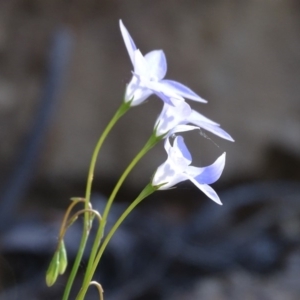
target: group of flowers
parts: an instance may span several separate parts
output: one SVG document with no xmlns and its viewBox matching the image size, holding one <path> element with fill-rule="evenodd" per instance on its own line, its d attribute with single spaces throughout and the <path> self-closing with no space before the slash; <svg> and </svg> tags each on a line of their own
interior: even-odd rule
<svg viewBox="0 0 300 300">
<path fill-rule="evenodd" d="M 85 250 L 94 219 L 98 219 L 98 229 L 91 250 L 82 285 L 76 300 L 83 300 L 89 287 L 94 284 L 98 289 L 100 299 L 103 299 L 103 291 L 101 285 L 93 280 L 94 273 L 106 248 L 117 229 L 137 205 L 144 199 L 157 190 L 168 189 L 183 181 L 189 180 L 214 202 L 222 204 L 217 194 L 209 185 L 219 179 L 225 166 L 225 152 L 212 165 L 205 167 L 196 167 L 191 165 L 192 157 L 180 133 L 200 129 L 206 130 L 222 138 L 233 141 L 230 135 L 220 128 L 219 124 L 207 118 L 191 108 L 185 99 L 205 103 L 206 101 L 184 85 L 175 81 L 164 79 L 167 71 L 167 65 L 165 55 L 162 50 L 154 50 L 143 56 L 135 44 L 121 20 L 120 21 L 120 29 L 130 58 L 133 66 L 132 78 L 126 88 L 124 100 L 119 108 L 100 136 L 93 153 L 87 178 L 85 197 L 74 197 L 64 217 L 59 235 L 57 248 L 51 261 L 46 276 L 46 282 L 49 287 L 55 283 L 59 275 L 63 274 L 67 267 L 67 254 L 63 239 L 68 229 L 77 219 L 79 215 L 84 214 L 83 231 L 77 255 L 64 291 L 63 300 L 68 300 L 76 276 Z M 163 102 L 163 109 L 155 123 L 153 132 L 146 144 L 134 158 L 120 177 L 106 203 L 104 211 L 100 213 L 92 208 L 91 200 L 91 192 L 96 162 L 103 143 L 109 133 L 120 117 L 132 107 L 142 103 L 153 94 L 159 97 Z M 127 176 L 145 154 L 159 142 L 164 139 L 164 147 L 167 153 L 167 160 L 157 168 L 151 180 L 134 201 L 133 200 L 106 235 L 105 228 L 112 204 L 119 190 Z M 78 203 L 84 203 L 84 209 L 78 211 L 74 214 L 70 213 Z"/>
<path fill-rule="evenodd" d="M 188 99 L 204 103 L 208 102 L 190 89 L 182 84 L 176 81 L 164 79 L 167 71 L 167 64 L 165 55 L 162 50 L 155 50 L 148 53 L 144 56 L 136 46 L 128 31 L 120 19 L 120 29 L 130 58 L 133 66 L 132 78 L 126 89 L 125 98 L 125 102 L 129 102 L 131 106 L 139 105 L 151 95 L 155 94 L 164 102 L 163 109 L 156 122 L 154 129 L 156 136 L 165 138 L 165 142 L 164 146 L 168 156 L 167 160 L 158 168 L 153 177 L 152 182 L 152 186 L 160 186 L 159 189 L 167 189 L 182 181 L 189 180 L 194 184 L 211 199 L 217 203 L 222 204 L 217 194 L 209 185 L 218 180 L 224 168 L 225 162 L 225 152 L 211 165 L 203 168 L 191 166 L 192 159 L 189 151 L 185 144 L 182 136 L 176 136 L 177 133 L 193 130 L 201 128 L 230 141 L 233 141 L 232 137 L 221 128 L 219 124 L 207 118 L 191 108 L 185 99 Z M 172 145 L 169 137 L 176 135 Z"/>
</svg>

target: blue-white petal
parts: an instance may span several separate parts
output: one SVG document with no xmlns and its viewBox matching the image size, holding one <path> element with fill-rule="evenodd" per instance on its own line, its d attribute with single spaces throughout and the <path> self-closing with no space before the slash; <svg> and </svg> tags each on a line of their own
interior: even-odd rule
<svg viewBox="0 0 300 300">
<path fill-rule="evenodd" d="M 180 124 L 178 125 L 171 130 L 170 130 L 168 134 L 169 136 L 173 134 L 179 133 L 180 132 L 184 132 L 194 130 L 199 130 L 199 127 L 190 125 Z"/>
<path fill-rule="evenodd" d="M 193 109 L 189 117 L 188 121 L 195 124 L 201 124 L 201 122 L 209 123 L 210 124 L 215 125 L 219 125 L 219 124 L 211 120 L 198 112 L 194 110 Z"/>
<path fill-rule="evenodd" d="M 135 44 L 128 31 L 124 25 L 122 21 L 123 20 L 119 20 L 119 23 L 122 36 L 126 47 L 132 63 L 134 66 L 134 54 L 133 54 L 136 49 L 137 49 Z"/>
<path fill-rule="evenodd" d="M 177 92 L 177 91 L 170 86 L 166 85 L 167 84 L 161 83 L 164 81 L 150 81 L 144 84 L 146 84 L 146 85 L 154 91 L 154 90 L 158 92 L 163 93 L 166 97 L 170 98 L 174 98 L 177 100 L 184 101 L 184 98 L 180 95 Z"/>
<path fill-rule="evenodd" d="M 174 141 L 174 146 L 172 147 L 177 147 L 180 151 L 185 159 L 189 161 L 190 162 L 192 161 L 192 157 L 186 145 L 182 136 L 177 136 Z"/>
<path fill-rule="evenodd" d="M 164 163 L 158 167 L 154 175 L 152 180 L 152 184 L 153 186 L 157 186 L 163 184 L 165 184 L 158 189 L 163 190 L 168 189 L 172 187 L 179 182 L 187 180 L 187 178 L 184 174 L 180 173 L 177 172 L 176 167 L 173 163 L 169 158 Z"/>
<path fill-rule="evenodd" d="M 148 66 L 147 62 L 141 53 L 139 49 L 138 49 L 133 52 L 133 59 L 134 71 L 135 75 L 142 77 L 142 78 L 139 79 L 142 80 L 144 76 L 147 81 L 148 77 Z"/>
<path fill-rule="evenodd" d="M 161 82 L 165 85 L 170 87 L 179 95 L 187 99 L 194 100 L 200 102 L 206 103 L 207 101 L 202 98 L 194 92 L 191 89 L 180 83 L 172 80 L 162 80 Z"/>
<path fill-rule="evenodd" d="M 212 133 L 220 137 L 230 141 L 234 142 L 233 138 L 224 130 L 220 127 L 218 125 L 214 125 L 204 122 L 191 122 L 196 125 L 197 125 L 201 128 L 211 132 Z"/>
<path fill-rule="evenodd" d="M 135 76 L 133 76 L 131 80 L 127 86 L 125 96 L 125 102 L 132 101 L 130 106 L 134 106 L 138 105 L 147 99 L 153 92 L 150 90 L 141 86 L 140 86 L 138 78 Z"/>
<path fill-rule="evenodd" d="M 152 89 L 153 93 L 157 95 L 162 101 L 163 99 L 163 102 L 169 105 L 173 106 L 173 102 L 172 102 L 170 97 L 166 96 L 164 93 L 157 91 L 154 89 Z"/>
<path fill-rule="evenodd" d="M 220 177 L 223 171 L 225 164 L 226 157 L 226 153 L 224 153 L 211 165 L 203 168 L 199 168 L 199 170 L 202 170 L 200 174 L 194 177 L 195 180 L 200 184 L 211 184 L 217 181 Z"/>
<path fill-rule="evenodd" d="M 167 64 L 165 55 L 163 51 L 161 50 L 155 50 L 148 53 L 144 56 L 146 61 L 147 61 L 148 67 L 148 71 L 149 77 L 155 80 L 160 80 L 164 78 L 166 74 L 167 70 Z"/>
<path fill-rule="evenodd" d="M 200 127 L 201 128 L 211 132 L 216 135 L 220 137 L 230 141 L 234 141 L 232 137 L 225 131 L 219 126 L 219 124 L 207 118 L 201 114 L 194 110 L 193 110 L 189 117 L 187 119 L 188 123 L 191 123 Z"/>
<path fill-rule="evenodd" d="M 219 197 L 216 192 L 215 192 L 213 188 L 212 189 L 209 185 L 203 184 L 199 184 L 194 178 L 190 177 L 189 176 L 189 180 L 193 183 L 207 196 L 212 200 L 217 203 L 217 204 L 222 205 L 222 203 Z"/>
<path fill-rule="evenodd" d="M 164 147 L 168 155 L 169 155 L 171 147 L 172 147 L 170 143 L 169 137 L 168 136 L 165 140 L 164 145 Z"/>
<path fill-rule="evenodd" d="M 190 114 L 191 113 L 191 109 L 189 105 L 185 102 L 183 101 L 179 101 L 176 106 L 170 105 L 165 103 L 162 111 L 156 122 L 156 132 L 157 136 L 161 136 L 161 135 L 165 134 L 177 126 L 178 124 L 185 123 L 187 118 Z"/>
</svg>

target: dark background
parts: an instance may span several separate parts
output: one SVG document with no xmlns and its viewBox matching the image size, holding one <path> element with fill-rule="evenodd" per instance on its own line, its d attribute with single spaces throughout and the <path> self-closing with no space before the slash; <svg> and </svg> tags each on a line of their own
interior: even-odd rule
<svg viewBox="0 0 300 300">
<path fill-rule="evenodd" d="M 183 184 L 174 190 L 157 193 L 144 202 L 112 242 L 97 278 L 104 285 L 106 299 L 221 299 L 271 299 L 298 299 L 300 294 L 298 277 L 300 269 L 299 233 L 300 104 L 300 34 L 300 6 L 296 0 L 256 1 L 199 1 L 159 0 L 105 1 L 12 0 L 0 2 L 0 192 L 0 299 L 17 299 L 26 292 L 27 299 L 60 299 L 65 280 L 65 276 L 52 288 L 46 289 L 43 276 L 55 246 L 59 224 L 72 196 L 83 196 L 88 167 L 93 148 L 101 132 L 121 102 L 125 87 L 131 76 L 131 65 L 117 23 L 121 18 L 143 54 L 155 49 L 164 49 L 168 63 L 167 78 L 184 83 L 208 101 L 208 105 L 188 102 L 197 110 L 221 124 L 235 139 L 235 143 L 224 141 L 208 133 L 206 138 L 196 133 L 187 133 L 186 140 L 197 166 L 209 164 L 222 152 L 227 151 L 226 167 L 221 179 L 214 186 L 224 203 L 222 207 L 215 205 L 190 184 Z M 153 97 L 143 105 L 132 109 L 113 130 L 101 152 L 95 178 L 93 202 L 101 207 L 122 171 L 148 138 L 162 106 L 161 101 Z M 144 158 L 129 177 L 119 195 L 112 219 L 117 217 L 147 183 L 157 166 L 166 159 L 161 144 Z M 81 226 L 78 221 L 67 237 L 70 261 L 74 258 Z"/>
</svg>

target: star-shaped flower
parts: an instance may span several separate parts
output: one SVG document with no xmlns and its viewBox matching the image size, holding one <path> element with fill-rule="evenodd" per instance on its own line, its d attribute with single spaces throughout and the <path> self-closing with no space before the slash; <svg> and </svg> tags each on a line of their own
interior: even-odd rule
<svg viewBox="0 0 300 300">
<path fill-rule="evenodd" d="M 211 199 L 218 204 L 222 205 L 222 204 L 217 194 L 209 185 L 218 180 L 221 175 L 225 165 L 225 160 L 226 154 L 224 153 L 211 165 L 203 168 L 191 166 L 192 159 L 191 155 L 184 142 L 183 137 L 177 136 L 173 142 L 173 147 L 170 143 L 169 138 L 166 139 L 165 144 L 165 149 L 168 155 L 167 160 L 161 165 L 157 169 L 152 180 L 152 186 L 160 186 L 158 190 L 168 189 L 183 181 L 190 180 L 195 185 Z"/>
<path fill-rule="evenodd" d="M 126 89 L 125 98 L 125 102 L 131 101 L 131 106 L 138 105 L 148 98 L 150 95 L 155 94 L 161 98 L 165 102 L 173 105 L 171 98 L 184 101 L 184 98 L 206 103 L 207 101 L 203 99 L 186 86 L 178 82 L 171 80 L 164 80 L 167 70 L 167 64 L 165 55 L 162 50 L 155 50 L 150 52 L 143 56 L 135 44 L 129 33 L 121 20 L 119 22 L 122 35 L 130 58 L 133 66 L 133 76 Z"/>
</svg>

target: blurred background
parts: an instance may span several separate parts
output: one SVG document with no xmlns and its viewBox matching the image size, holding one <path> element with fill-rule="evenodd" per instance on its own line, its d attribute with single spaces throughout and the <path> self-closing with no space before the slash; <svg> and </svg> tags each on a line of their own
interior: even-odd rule
<svg viewBox="0 0 300 300">
<path fill-rule="evenodd" d="M 53 288 L 46 288 L 44 281 L 45 271 L 55 249 L 60 222 L 72 196 L 83 196 L 90 158 L 98 137 L 122 101 L 125 85 L 131 78 L 131 64 L 120 33 L 118 22 L 122 20 L 143 54 L 155 49 L 164 49 L 168 64 L 167 78 L 183 83 L 207 100 L 207 104 L 190 103 L 192 107 L 217 122 L 234 137 L 235 143 L 224 141 L 209 133 L 190 133 L 185 136 L 196 165 L 208 165 L 225 151 L 227 155 L 225 171 L 217 184 L 213 185 L 224 203 L 222 207 L 215 205 L 191 184 L 182 184 L 176 189 L 154 194 L 136 210 L 114 238 L 95 277 L 105 288 L 105 298 L 110 300 L 183 299 L 221 300 L 226 299 L 300 299 L 300 98 L 300 4 L 295 0 L 238 1 L 180 0 L 107 1 L 11 0 L 0 2 L 0 261 L 0 298 L 5 299 L 50 299 L 61 299 L 67 276 L 62 276 Z M 95 207 L 101 210 L 118 177 L 150 135 L 162 105 L 161 101 L 153 96 L 144 104 L 130 110 L 115 127 L 101 151 L 95 176 L 92 200 Z M 165 160 L 166 155 L 161 144 L 142 160 L 126 181 L 118 196 L 111 218 L 112 223 L 146 184 L 158 165 Z M 69 230 L 66 240 L 70 262 L 74 259 L 81 232 L 81 225 L 79 221 Z M 98 299 L 91 289 L 86 299 Z M 81 282 L 80 275 L 73 293 L 73 299 Z M 87 255 L 80 270 L 82 276 L 86 263 Z"/>
</svg>

